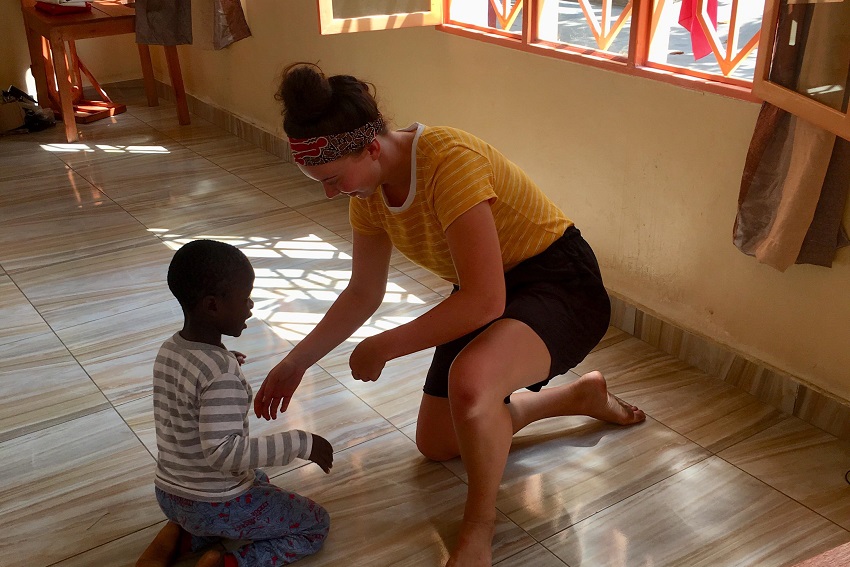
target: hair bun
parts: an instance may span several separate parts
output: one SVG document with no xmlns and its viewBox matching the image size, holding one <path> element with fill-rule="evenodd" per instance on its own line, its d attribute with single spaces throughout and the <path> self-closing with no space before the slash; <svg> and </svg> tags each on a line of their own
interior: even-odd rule
<svg viewBox="0 0 850 567">
<path fill-rule="evenodd" d="M 288 66 L 284 69 L 280 86 L 276 98 L 283 103 L 283 129 L 289 138 L 309 138 L 351 131 L 377 119 L 380 115 L 373 92 L 374 86 L 349 75 L 335 75 L 327 77 L 316 64 L 299 62 Z"/>
<path fill-rule="evenodd" d="M 331 84 L 318 67 L 309 63 L 296 63 L 284 69 L 283 78 L 280 89 L 279 98 L 283 103 L 285 114 L 290 117 L 297 116 L 302 123 L 318 122 L 325 113 L 332 100 L 333 92 Z"/>
</svg>

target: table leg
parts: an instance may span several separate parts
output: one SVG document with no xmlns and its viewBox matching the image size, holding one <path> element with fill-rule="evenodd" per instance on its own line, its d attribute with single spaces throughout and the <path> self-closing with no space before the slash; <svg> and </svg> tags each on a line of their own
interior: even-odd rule
<svg viewBox="0 0 850 567">
<path fill-rule="evenodd" d="M 41 107 L 45 108 L 50 106 L 49 93 L 47 82 L 47 75 L 44 61 L 46 48 L 43 38 L 28 27 L 25 27 L 27 40 L 31 61 L 31 71 L 35 82 L 37 94 L 38 103 Z"/>
<path fill-rule="evenodd" d="M 139 43 L 137 45 L 140 57 L 147 100 L 149 107 L 158 106 L 158 96 L 149 45 Z"/>
<path fill-rule="evenodd" d="M 186 125 L 190 124 L 190 118 L 180 64 L 176 46 L 164 46 L 169 73 L 173 89 L 175 93 L 178 115 L 178 120 L 181 125 Z"/>
<path fill-rule="evenodd" d="M 66 51 L 64 45 L 64 41 L 60 38 L 55 38 L 51 37 L 50 42 L 56 74 L 57 83 L 61 107 L 62 118 L 65 126 L 66 138 L 69 143 L 78 140 L 78 133 L 75 118 L 71 79 L 66 57 Z"/>
</svg>

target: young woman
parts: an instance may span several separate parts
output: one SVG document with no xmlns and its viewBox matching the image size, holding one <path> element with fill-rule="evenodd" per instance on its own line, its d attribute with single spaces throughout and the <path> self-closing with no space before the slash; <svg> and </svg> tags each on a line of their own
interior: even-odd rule
<svg viewBox="0 0 850 567">
<path fill-rule="evenodd" d="M 608 393 L 603 375 L 594 371 L 569 384 L 539 391 L 550 379 L 577 365 L 603 337 L 609 323 L 610 305 L 593 252 L 570 221 L 521 170 L 488 144 L 461 130 L 415 124 L 395 132 L 387 129 L 368 84 L 345 74 L 327 77 L 313 64 L 297 64 L 286 68 L 278 97 L 284 104 L 284 123 L 295 161 L 305 175 L 321 183 L 327 196 L 349 195 L 353 240 L 352 280 L 316 327 L 268 374 L 255 399 L 255 414 L 270 420 L 286 409 L 306 370 L 357 330 L 379 306 L 384 295 L 392 248 L 455 285 L 453 293 L 429 312 L 408 323 L 363 340 L 352 353 L 349 364 L 355 380 L 377 381 L 387 360 L 437 346 L 427 377 L 417 423 L 416 443 L 422 455 L 440 462 L 460 455 L 468 473 L 468 495 L 458 541 L 447 566 L 490 566 L 496 497 L 514 432 L 535 421 L 553 416 L 584 415 L 623 425 L 644 421 L 645 413 Z"/>
</svg>

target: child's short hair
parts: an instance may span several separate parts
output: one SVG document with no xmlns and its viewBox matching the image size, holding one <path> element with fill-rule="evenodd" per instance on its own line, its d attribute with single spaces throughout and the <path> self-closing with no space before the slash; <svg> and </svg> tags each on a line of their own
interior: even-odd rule
<svg viewBox="0 0 850 567">
<path fill-rule="evenodd" d="M 167 275 L 168 287 L 176 298 L 185 312 L 194 308 L 202 298 L 209 295 L 220 296 L 226 295 L 239 278 L 249 274 L 253 275 L 253 269 L 247 257 L 237 248 L 227 243 L 211 240 L 196 240 L 186 244 L 176 251 L 170 263 Z"/>
</svg>

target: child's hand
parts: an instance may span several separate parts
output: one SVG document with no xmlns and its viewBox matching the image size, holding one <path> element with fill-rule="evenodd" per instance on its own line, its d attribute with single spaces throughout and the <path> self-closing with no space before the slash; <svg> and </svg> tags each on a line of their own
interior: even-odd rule
<svg viewBox="0 0 850 567">
<path fill-rule="evenodd" d="M 240 352 L 236 351 L 229 351 L 236 357 L 237 361 L 240 366 L 243 365 L 247 357 L 246 355 Z"/>
<path fill-rule="evenodd" d="M 333 447 L 327 440 L 320 436 L 312 433 L 313 437 L 312 449 L 308 459 L 320 466 L 325 473 L 329 473 L 329 472 L 333 465 Z"/>
</svg>

